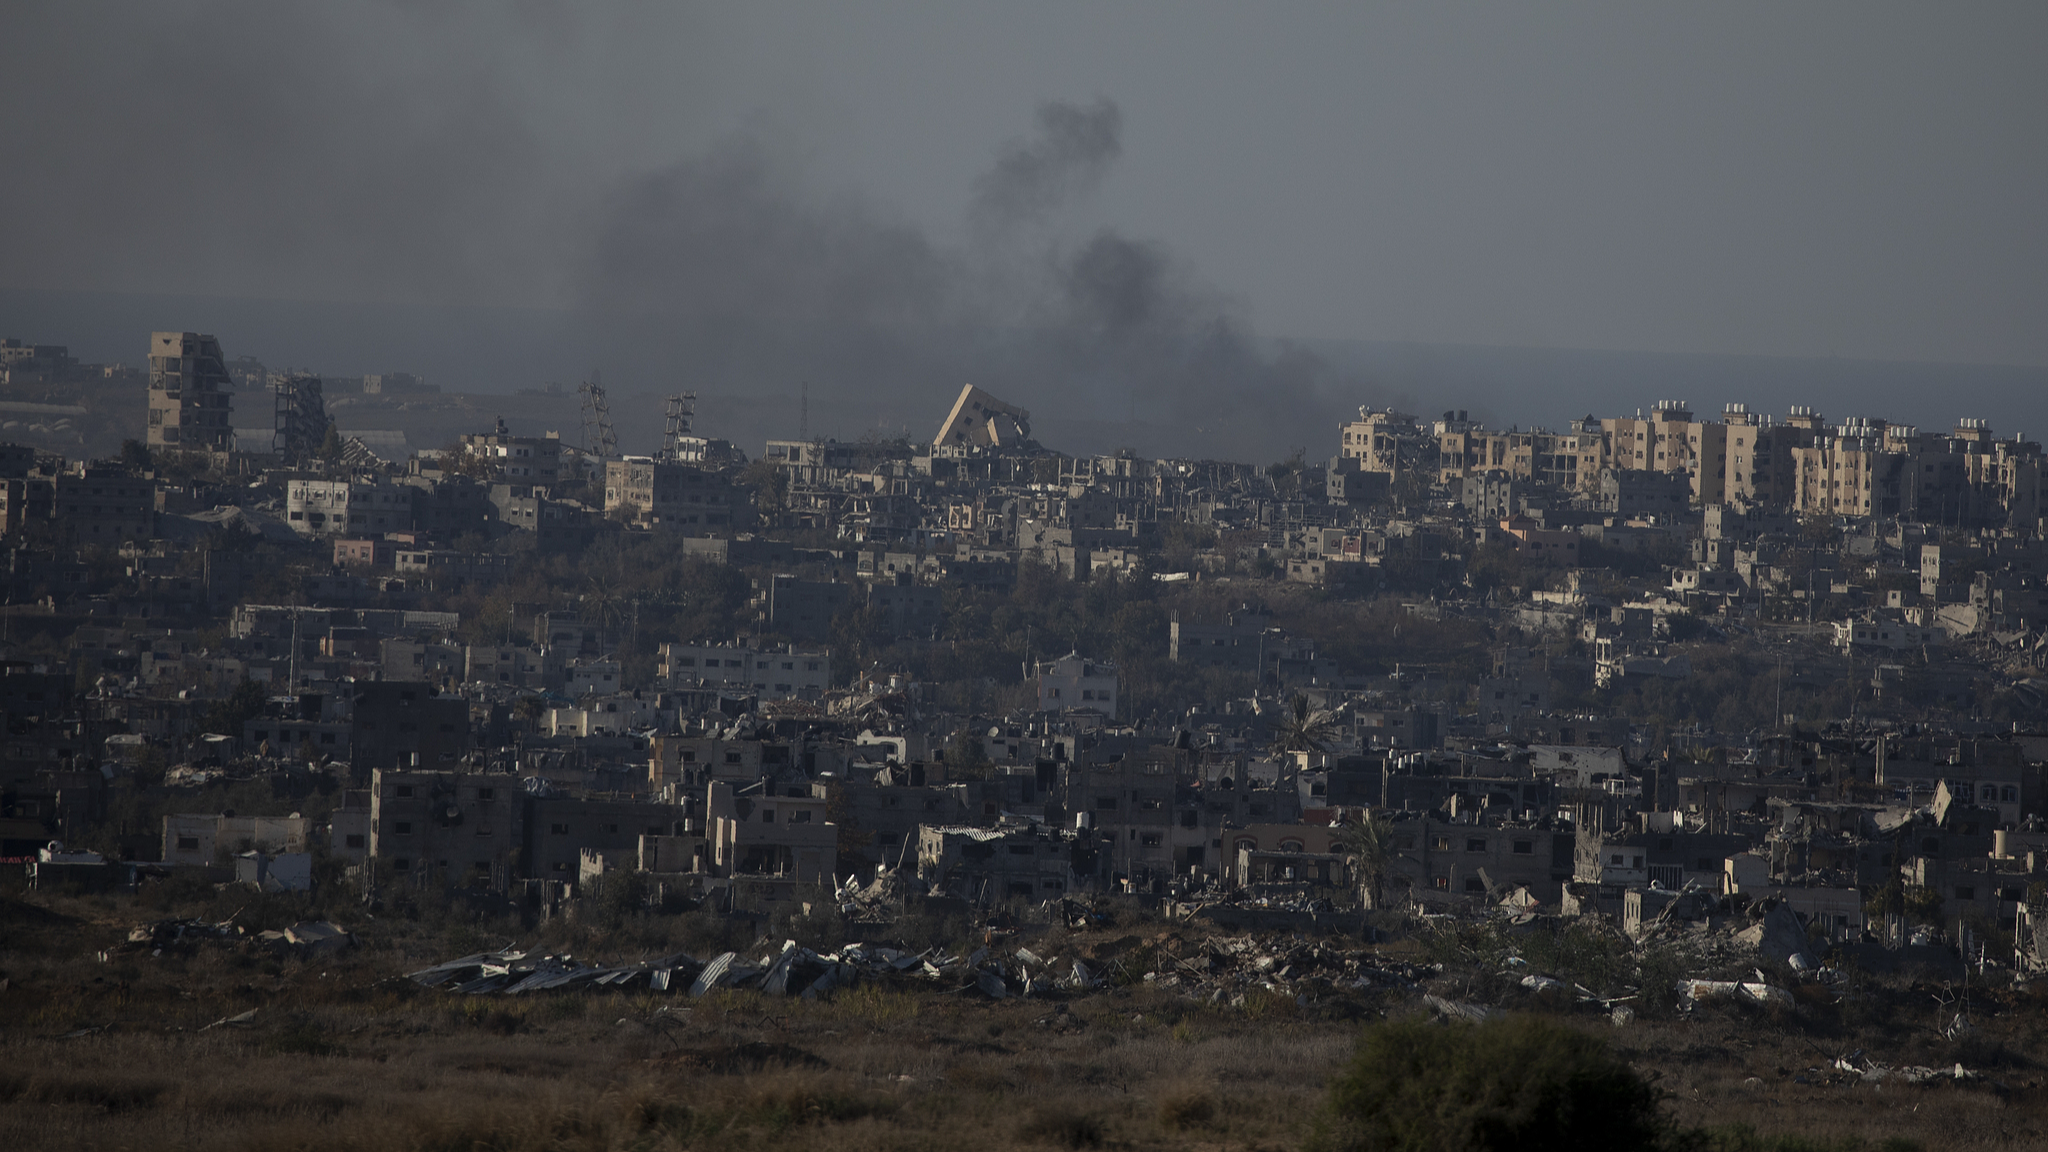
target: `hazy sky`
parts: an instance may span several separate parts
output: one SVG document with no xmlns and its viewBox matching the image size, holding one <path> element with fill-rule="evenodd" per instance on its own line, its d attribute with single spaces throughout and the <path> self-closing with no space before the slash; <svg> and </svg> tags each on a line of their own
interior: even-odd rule
<svg viewBox="0 0 2048 1152">
<path fill-rule="evenodd" d="M 316 299 L 629 306 L 653 281 L 632 259 L 700 264 L 712 274 L 656 301 L 695 308 L 736 279 L 741 301 L 870 322 L 1043 318 L 1104 236 L 1158 262 L 1189 326 L 1222 316 L 1270 335 L 2048 365 L 2048 4 L 1716 3 L 909 3 L 253 2 L 16 0 L 0 8 L 0 157 L 0 285 Z M 1046 101 L 1115 114 L 1107 149 L 1065 160 L 1009 223 L 992 229 L 976 214 L 993 172 L 1057 134 L 1036 116 Z M 768 251 L 790 268 L 759 276 L 732 252 L 701 256 L 712 242 Z M 958 303 L 981 294 L 1007 301 L 995 312 Z"/>
</svg>

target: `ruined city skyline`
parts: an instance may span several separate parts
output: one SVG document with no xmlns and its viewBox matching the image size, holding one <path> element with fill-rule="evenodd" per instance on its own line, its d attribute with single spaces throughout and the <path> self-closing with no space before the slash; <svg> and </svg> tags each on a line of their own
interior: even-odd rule
<svg viewBox="0 0 2048 1152">
<path fill-rule="evenodd" d="M 2040 12 L 1986 7 L 1968 18 L 1891 6 L 1644 13 L 1580 4 L 1463 25 L 1438 12 L 1370 9 L 1153 21 L 1142 5 L 1105 12 L 867 11 L 583 8 L 527 19 L 484 9 L 373 8 L 346 18 L 309 8 L 185 2 L 128 14 L 31 8 L 5 17 L 26 62 L 0 81 L 8 103 L 39 111 L 0 128 L 40 174 L 0 191 L 0 214 L 30 221 L 0 282 L 11 330 L 123 360 L 119 332 L 165 327 L 218 332 L 259 357 L 337 372 L 422 371 L 460 392 L 510 391 L 599 369 L 630 388 L 848 401 L 858 428 L 900 424 L 930 390 L 974 382 L 1164 453 L 1226 425 L 1261 458 L 1285 454 L 1289 409 L 1324 420 L 1364 401 L 1475 409 L 1503 426 L 1547 419 L 1523 398 L 1543 392 L 1565 411 L 1619 407 L 1617 388 L 1761 403 L 1763 393 L 1669 377 L 1746 376 L 1774 394 L 1801 382 L 1901 399 L 1976 389 L 2019 406 L 2044 404 L 2042 162 L 2030 130 L 2045 89 L 2018 46 L 2039 41 Z M 132 85 L 120 69 L 160 51 L 234 58 L 236 74 L 192 69 Z M 1286 67 L 1237 70 L 1192 64 L 1237 53 Z M 172 313 L 104 322 L 141 296 Z M 92 98 L 51 102 L 48 68 Z M 1950 415 L 1871 404 L 1922 425 Z"/>
</svg>

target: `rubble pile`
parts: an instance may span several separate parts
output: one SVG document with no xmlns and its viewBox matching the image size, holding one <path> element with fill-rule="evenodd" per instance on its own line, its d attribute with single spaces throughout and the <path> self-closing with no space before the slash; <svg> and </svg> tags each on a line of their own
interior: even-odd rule
<svg viewBox="0 0 2048 1152">
<path fill-rule="evenodd" d="M 1210 937 L 1192 947 L 1177 938 L 1133 948 L 1099 944 L 1092 955 L 1040 955 L 1029 947 L 991 944 L 961 956 L 936 947 L 918 953 L 880 944 L 855 943 L 822 953 L 788 940 L 778 949 L 750 956 L 730 951 L 704 961 L 683 953 L 621 965 L 594 964 L 566 955 L 532 955 L 511 949 L 462 957 L 407 974 L 417 984 L 467 995 L 516 994 L 555 990 L 640 988 L 700 997 L 719 987 L 809 998 L 866 983 L 921 985 L 949 993 L 972 992 L 993 1000 L 1054 994 L 1078 994 L 1131 985 L 1174 990 L 1192 998 L 1241 1005 L 1247 992 L 1262 991 L 1307 999 L 1326 993 L 1381 988 L 1415 990 L 1435 969 L 1380 959 L 1357 945 L 1294 939 Z"/>
<path fill-rule="evenodd" d="M 1860 1049 L 1846 1056 L 1838 1057 L 1828 1069 L 1810 1069 L 1808 1074 L 1828 1084 L 1883 1083 L 1932 1084 L 1950 1082 L 1961 1084 L 1984 1081 L 1982 1073 L 1966 1069 L 1960 1062 L 1944 1069 L 1921 1066 L 1891 1066 L 1867 1059 Z"/>
<path fill-rule="evenodd" d="M 751 959 L 731 951 L 703 961 L 684 953 L 618 966 L 587 964 L 567 955 L 532 956 L 512 950 L 466 956 L 408 974 L 416 983 L 464 994 L 517 994 L 554 990 L 639 987 L 658 992 L 685 991 L 694 998 L 719 988 L 752 990 L 775 996 L 795 994 L 808 999 L 865 981 L 922 981 L 951 983 L 956 991 L 972 988 L 993 999 L 1034 994 L 1050 989 L 1085 990 L 1101 986 L 1103 980 L 1078 959 L 1061 973 L 1025 948 L 1000 958 L 985 947 L 964 958 L 937 948 L 915 953 L 883 945 L 850 944 L 824 954 L 787 940 L 780 949 Z"/>
<path fill-rule="evenodd" d="M 357 943 L 353 934 L 329 921 L 302 921 L 284 929 L 252 932 L 246 927 L 235 923 L 236 916 L 218 922 L 195 919 L 170 919 L 139 924 L 130 930 L 124 948 L 130 951 L 149 950 L 159 955 L 167 949 L 189 949 L 204 944 L 228 945 L 252 944 L 281 955 L 294 956 L 324 955 L 352 947 Z"/>
<path fill-rule="evenodd" d="M 199 919 L 170 919 L 140 924 L 130 930 L 126 943 L 132 948 L 161 950 L 173 947 L 190 947 L 202 943 L 234 942 L 244 937 L 247 931 L 234 924 L 234 916 L 216 923 Z"/>
<path fill-rule="evenodd" d="M 355 945 L 354 935 L 330 921 L 303 921 L 280 931 L 264 931 L 256 934 L 256 939 L 260 945 L 282 954 L 305 956 L 321 955 L 342 951 Z"/>
</svg>

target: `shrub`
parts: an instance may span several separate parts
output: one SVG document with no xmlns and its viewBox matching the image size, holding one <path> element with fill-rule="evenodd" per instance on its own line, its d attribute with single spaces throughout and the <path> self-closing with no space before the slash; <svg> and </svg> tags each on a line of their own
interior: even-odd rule
<svg viewBox="0 0 2048 1152">
<path fill-rule="evenodd" d="M 1536 1017 L 1507 1017 L 1469 1026 L 1441 1026 L 1420 1022 L 1390 1022 L 1368 1028 L 1349 1067 L 1337 1076 L 1311 1146 L 1330 1152 L 1354 1149 L 1427 1152 L 1600 1148 L 1609 1152 L 1662 1147 L 1669 1129 L 1659 1110 L 1660 1093 L 1593 1036 Z"/>
<path fill-rule="evenodd" d="M 1210 1094 L 1199 1088 L 1168 1092 L 1158 1103 L 1157 1120 L 1162 1129 L 1177 1131 L 1207 1127 L 1215 1120 L 1216 1108 Z"/>
<path fill-rule="evenodd" d="M 1094 1115 L 1062 1107 L 1038 1109 L 1018 1130 L 1018 1135 L 1026 1141 L 1054 1145 L 1074 1149 L 1098 1147 L 1103 1143 L 1104 1131 L 1101 1120 Z"/>
</svg>

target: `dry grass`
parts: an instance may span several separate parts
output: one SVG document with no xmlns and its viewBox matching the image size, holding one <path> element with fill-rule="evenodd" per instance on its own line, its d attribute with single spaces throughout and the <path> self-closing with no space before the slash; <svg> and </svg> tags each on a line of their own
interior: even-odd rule
<svg viewBox="0 0 2048 1152">
<path fill-rule="evenodd" d="M 0 917 L 0 1148 L 335 1149 L 762 1149 L 1295 1148 L 1306 1138 L 1328 1078 L 1349 1056 L 1359 1020 L 1408 1009 L 1398 997 L 1330 993 L 1303 1008 L 1288 996 L 1254 993 L 1233 1009 L 1136 983 L 1084 998 L 996 1002 L 866 984 L 817 1003 L 722 991 L 700 1000 L 636 992 L 469 998 L 422 990 L 394 976 L 452 951 L 425 926 L 360 924 L 367 947 L 327 962 L 305 963 L 222 947 L 95 959 L 146 912 L 79 904 Z M 1800 1134 L 1831 1148 L 1903 1137 L 1930 1151 L 2048 1146 L 2048 1095 L 2033 1054 L 2046 1050 L 2048 1005 L 2033 993 L 1978 1000 L 1979 1036 L 1959 1047 L 1934 1032 L 1933 992 L 1904 982 L 1870 981 L 1849 1004 L 1810 1003 L 1779 1015 L 1722 1008 L 1615 1029 L 1586 1014 L 1635 1065 L 1660 1075 L 1674 1117 L 1685 1126 Z M 2006 1088 L 1828 1085 L 1809 1072 L 1858 1047 L 1884 1062 L 1981 1067 Z M 1064 951 L 1133 952 L 1130 928 L 1061 944 Z M 252 1027 L 206 1027 L 254 1007 Z"/>
<path fill-rule="evenodd" d="M 408 1002 L 386 1012 L 337 1006 L 286 1015 L 266 1027 L 166 1033 L 120 1027 L 66 1041 L 9 1030 L 0 1047 L 0 1066 L 35 1070 L 0 1078 L 0 1147 L 97 1148 L 168 1144 L 193 1149 L 577 1148 L 932 1147 L 969 1141 L 980 1147 L 1180 1147 L 1190 1135 L 1243 1144 L 1290 1144 L 1319 1097 L 1320 1081 L 1299 1068 L 1334 1066 L 1351 1042 L 1348 1026 L 1217 1024 L 1206 1038 L 1190 1043 L 1126 1014 L 1133 1005 L 1106 996 L 1096 1019 L 1063 1033 L 1038 1025 L 1046 1004 L 939 1003 L 876 1027 L 867 1012 L 836 1004 L 718 1005 L 649 1015 L 623 997 L 597 998 L 585 1013 L 553 1020 L 550 1001 L 534 1001 L 510 1031 L 443 1004 Z M 303 1051 L 308 1035 L 332 1036 L 330 1052 Z"/>
</svg>

